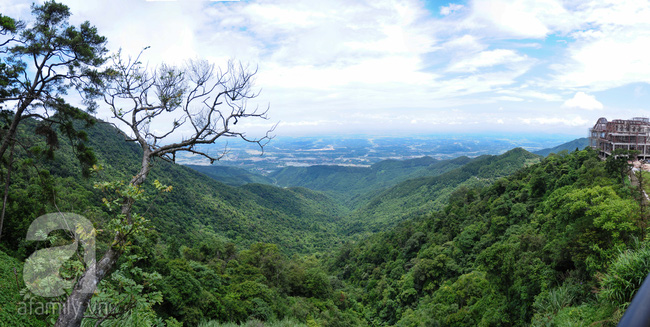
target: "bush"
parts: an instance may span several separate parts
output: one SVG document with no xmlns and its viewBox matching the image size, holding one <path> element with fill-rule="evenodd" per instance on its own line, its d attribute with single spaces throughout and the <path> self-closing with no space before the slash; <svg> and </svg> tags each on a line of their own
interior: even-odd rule
<svg viewBox="0 0 650 327">
<path fill-rule="evenodd" d="M 650 271 L 650 248 L 644 246 L 637 250 L 629 250 L 622 252 L 607 270 L 607 273 L 601 278 L 601 289 L 599 294 L 599 298 L 609 301 L 621 307 L 626 307 L 632 299 L 634 295 L 641 285 Z"/>
</svg>

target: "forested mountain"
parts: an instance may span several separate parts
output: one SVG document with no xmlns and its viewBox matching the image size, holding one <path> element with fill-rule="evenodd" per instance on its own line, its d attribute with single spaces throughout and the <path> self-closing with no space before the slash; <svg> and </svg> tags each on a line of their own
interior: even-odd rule
<svg viewBox="0 0 650 327">
<path fill-rule="evenodd" d="M 111 306 L 125 310 L 103 322 L 101 326 L 181 326 L 195 326 L 203 320 L 240 322 L 252 319 L 266 321 L 287 319 L 287 323 L 298 326 L 312 320 L 338 322 L 340 326 L 360 324 L 357 315 L 336 306 L 336 284 L 332 284 L 316 256 L 335 247 L 340 238 L 333 231 L 346 210 L 321 193 L 303 188 L 280 188 L 268 185 L 256 184 L 234 187 L 213 180 L 191 169 L 160 160 L 154 162 L 149 184 L 164 183 L 173 187 L 169 193 L 156 194 L 155 187 L 144 188 L 147 198 L 135 209 L 148 220 L 146 233 L 134 237 L 127 254 L 121 258 L 117 270 L 102 282 L 99 291 L 104 295 L 94 297 L 90 307 Z M 120 131 L 99 121 L 94 126 L 78 127 L 86 133 L 101 171 L 88 178 L 81 177 L 81 168 L 67 139 L 58 134 L 56 150 L 51 152 L 41 136 L 30 134 L 38 122 L 25 120 L 17 135 L 21 147 L 14 150 L 15 168 L 12 176 L 5 224 L 0 245 L 1 308 L 11 311 L 8 318 L 1 312 L 2 322 L 39 326 L 49 325 L 58 314 L 47 304 L 53 299 L 33 297 L 25 290 L 19 262 L 39 248 L 66 243 L 66 234 L 52 233 L 46 242 L 25 241 L 26 229 L 36 217 L 51 212 L 74 212 L 90 219 L 98 230 L 98 257 L 112 241 L 103 232 L 115 214 L 105 204 L 113 196 L 93 186 L 130 177 L 140 158 L 139 148 L 125 141 Z M 25 308 L 29 304 L 27 316 L 21 316 L 16 310 Z M 88 319 L 87 324 L 95 325 L 98 319 Z M 70 276 L 69 266 L 62 276 Z"/>
<path fill-rule="evenodd" d="M 241 168 L 231 166 L 211 165 L 185 165 L 185 166 L 200 172 L 216 180 L 228 185 L 239 186 L 252 183 L 269 184 L 273 184 L 273 180 L 263 175 L 253 173 Z"/>
<path fill-rule="evenodd" d="M 447 160 L 439 160 L 427 157 L 405 160 L 384 160 L 367 167 L 354 167 L 331 165 L 318 165 L 306 167 L 286 167 L 270 174 L 269 177 L 273 179 L 277 185 L 286 187 L 299 186 L 325 192 L 333 197 L 340 199 L 343 205 L 353 208 L 361 204 L 376 192 L 395 185 L 410 178 L 425 176 L 435 176 L 463 165 L 472 160 L 466 157 Z"/>
<path fill-rule="evenodd" d="M 204 236 L 203 232 L 219 235 L 243 245 L 258 242 L 278 243 L 284 251 L 308 253 L 329 249 L 339 240 L 333 229 L 348 210 L 318 192 L 302 188 L 281 188 L 256 184 L 236 187 L 220 183 L 186 167 L 159 160 L 153 166 L 149 184 L 156 180 L 173 187 L 173 191 L 168 194 L 151 197 L 151 201 L 142 204 L 142 208 L 163 239 L 178 238 L 187 241 L 199 239 Z M 79 178 L 80 167 L 74 158 L 73 150 L 62 136 L 59 149 L 55 151 L 53 161 L 32 155 L 32 166 L 27 166 L 23 175 L 14 178 L 10 200 L 15 204 L 8 209 L 7 216 L 20 216 L 33 219 L 52 208 L 45 204 L 54 196 L 61 211 L 73 211 L 89 215 L 106 216 L 99 210 L 102 195 L 93 189 L 93 183 L 100 181 L 126 179 L 133 175 L 138 164 L 141 150 L 133 144 L 125 142 L 124 138 L 118 130 L 107 124 L 99 122 L 85 131 L 89 136 L 88 145 L 94 149 L 98 164 L 104 167 L 100 175 L 87 179 Z M 7 220 L 2 238 L 7 238 L 9 244 L 18 245 L 25 234 L 26 228 L 22 220 Z M 45 195 L 36 180 L 29 176 L 40 169 L 53 185 L 53 195 Z M 25 140 L 34 143 L 34 147 L 46 148 L 45 144 L 34 136 L 22 135 Z"/>
<path fill-rule="evenodd" d="M 3 310 L 0 310 L 0 322 L 5 326 L 45 326 L 44 322 L 36 317 L 28 315 L 24 315 L 17 314 L 21 308 L 21 302 L 23 299 L 21 295 L 22 283 L 22 262 L 4 253 L 0 247 L 0 306 Z"/>
<path fill-rule="evenodd" d="M 453 190 L 462 185 L 467 186 L 487 185 L 500 177 L 508 175 L 520 168 L 538 161 L 539 157 L 522 149 L 518 148 L 497 156 L 486 155 L 470 160 L 464 157 L 448 161 L 443 167 L 448 168 L 463 163 L 459 167 L 436 176 L 410 179 L 388 189 L 375 196 L 357 210 L 353 212 L 346 228 L 347 233 L 376 232 L 393 225 L 405 219 L 427 214 L 442 207 L 446 202 L 449 195 Z M 430 165 L 427 169 L 435 168 Z"/>
<path fill-rule="evenodd" d="M 638 192 L 622 179 L 614 166 L 600 161 L 591 149 L 570 154 L 554 155 L 486 186 L 463 186 L 452 192 L 443 210 L 403 222 L 396 228 L 378 233 L 361 242 L 348 244 L 330 259 L 330 271 L 349 284 L 349 293 L 364 309 L 364 316 L 370 325 L 424 326 L 522 326 L 615 325 L 649 269 L 650 249 L 646 240 L 646 216 L 639 209 Z"/>
<path fill-rule="evenodd" d="M 286 167 L 270 175 L 279 185 L 303 187 L 323 191 L 344 206 L 355 208 L 345 219 L 341 219 L 337 235 L 357 237 L 393 226 L 405 219 L 429 213 L 442 207 L 450 193 L 460 185 L 486 185 L 501 177 L 505 176 L 528 164 L 536 162 L 540 157 L 518 148 L 497 156 L 486 155 L 473 159 L 464 157 L 448 160 L 438 160 L 428 157 L 405 160 L 385 160 L 368 167 L 351 167 L 330 165 L 302 167 Z M 201 167 L 200 169 L 209 171 L 213 168 Z"/>
<path fill-rule="evenodd" d="M 565 150 L 569 152 L 575 151 L 576 149 L 581 150 L 588 146 L 589 146 L 589 138 L 579 138 L 574 140 L 557 146 L 552 148 L 544 149 L 533 152 L 534 153 L 545 157 L 552 153 L 558 153 Z"/>
<path fill-rule="evenodd" d="M 99 287 L 105 295 L 97 299 L 117 304 L 140 303 L 101 326 L 138 325 L 194 326 L 211 319 L 203 326 L 219 326 L 225 322 L 265 321 L 284 326 L 404 326 L 445 325 L 449 326 L 615 324 L 649 268 L 650 252 L 645 240 L 645 218 L 635 197 L 635 189 L 622 179 L 617 165 L 600 161 L 592 150 L 552 155 L 544 159 L 519 148 L 500 155 L 427 162 L 424 169 L 437 169 L 438 176 L 409 179 L 387 189 L 353 212 L 320 191 L 299 187 L 286 189 L 264 184 L 248 184 L 237 187 L 220 183 L 188 168 L 156 160 L 150 180 L 173 186 L 172 192 L 150 196 L 137 210 L 150 220 L 150 231 L 135 238 L 127 255 L 120 259 L 120 268 Z M 3 288 L 13 290 L 0 298 L 4 309 L 20 300 L 19 263 L 1 251 L 23 260 L 38 245 L 24 240 L 26 226 L 37 216 L 47 212 L 72 211 L 90 218 L 101 231 L 113 214 L 102 205 L 105 195 L 91 185 L 96 182 L 128 178 L 139 157 L 139 149 L 125 141 L 119 131 L 108 125 L 100 123 L 86 129 L 88 141 L 104 170 L 88 178 L 81 178 L 80 167 L 66 138 L 60 137 L 57 151 L 51 152 L 41 138 L 20 130 L 21 148 L 16 150 L 17 162 L 10 193 L 10 203 L 0 251 L 0 270 Z M 33 317 L 9 316 L 21 325 L 43 326 L 56 314 L 47 312 Z M 396 171 L 418 162 L 381 161 L 374 170 Z M 99 232 L 99 252 L 111 241 Z M 125 285 L 147 285 L 133 288 Z"/>
<path fill-rule="evenodd" d="M 0 326 L 59 327 L 288 327 L 615 326 L 638 302 L 632 301 L 650 271 L 649 172 L 630 167 L 638 152 L 618 149 L 603 161 L 584 138 L 531 154 L 523 148 L 542 149 L 563 140 L 562 122 L 537 109 L 526 119 L 513 119 L 512 94 L 533 102 L 539 93 L 563 96 L 567 115 L 604 106 L 595 97 L 567 84 L 547 88 L 556 67 L 548 56 L 589 44 L 591 36 L 617 38 L 616 31 L 643 44 L 638 32 L 628 28 L 628 6 L 559 6 L 576 21 L 562 28 L 565 45 L 546 51 L 558 29 L 553 19 L 536 15 L 532 6 L 505 7 L 520 18 L 515 25 L 519 29 L 541 24 L 550 32 L 526 37 L 542 49 L 521 49 L 520 33 L 505 33 L 500 10 L 485 14 L 480 1 L 417 4 L 406 9 L 403 3 L 365 1 L 344 5 L 279 6 L 273 1 L 242 1 L 241 5 L 211 4 L 136 10 L 121 3 L 119 10 L 138 11 L 137 24 L 123 23 L 102 4 L 72 9 L 53 0 L 31 4 L 5 0 L 0 15 L 0 269 Z M 483 46 L 459 60 L 455 48 L 468 40 Z M 109 40 L 90 22 L 72 12 L 99 19 L 115 39 Z M 613 121 L 635 127 L 623 129 L 637 134 L 648 118 Z M 307 17 L 308 24 L 275 24 L 276 17 Z M 179 165 L 224 159 L 237 167 Z M 188 19 L 196 21 L 178 34 L 164 30 Z M 483 64 L 496 50 L 511 53 L 497 63 Z M 632 84 L 604 103 L 612 110 L 613 99 L 640 89 Z M 229 53 L 261 61 L 257 64 L 225 59 Z M 442 56 L 425 55 L 436 39 Z M 418 47 L 404 56 L 404 40 Z M 635 81 L 611 79 L 609 88 Z M 573 56 L 578 69 L 589 61 Z M 153 41 L 152 47 L 137 45 L 141 40 Z M 559 133 L 533 136 L 535 130 Z M 593 91 L 595 81 L 580 84 Z M 223 151 L 228 139 L 233 152 Z M 480 98 L 494 100 L 479 106 Z M 184 62 L 183 52 L 194 57 Z M 275 94 L 262 94 L 259 86 Z"/>
</svg>

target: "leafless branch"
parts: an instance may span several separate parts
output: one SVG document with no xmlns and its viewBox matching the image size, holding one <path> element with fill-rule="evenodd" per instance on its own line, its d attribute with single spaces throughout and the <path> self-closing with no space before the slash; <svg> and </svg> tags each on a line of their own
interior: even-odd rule
<svg viewBox="0 0 650 327">
<path fill-rule="evenodd" d="M 225 153 L 221 155 L 212 155 L 196 146 L 211 144 L 220 138 L 239 138 L 246 142 L 256 143 L 262 148 L 272 137 L 274 126 L 261 138 L 251 138 L 235 127 L 242 120 L 255 118 L 267 119 L 268 107 L 264 110 L 248 109 L 248 101 L 257 97 L 260 93 L 252 88 L 258 68 L 251 70 L 248 66 L 229 61 L 224 71 L 203 60 L 191 60 L 182 68 L 163 64 L 151 73 L 140 61 L 141 52 L 135 59 L 124 59 L 119 54 L 113 58 L 114 65 L 112 79 L 105 89 L 104 98 L 114 117 L 130 129 L 134 140 L 138 142 L 148 156 L 162 158 L 169 161 L 175 161 L 176 153 L 184 151 L 202 156 L 213 162 L 222 158 Z M 191 134 L 176 142 L 168 142 L 167 138 L 182 130 Z M 170 121 L 172 125 L 161 131 L 151 127 L 159 128 L 164 120 Z"/>
</svg>

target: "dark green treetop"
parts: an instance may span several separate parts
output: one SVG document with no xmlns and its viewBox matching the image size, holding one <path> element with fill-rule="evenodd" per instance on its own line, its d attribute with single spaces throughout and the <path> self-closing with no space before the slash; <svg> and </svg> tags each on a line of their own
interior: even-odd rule
<svg viewBox="0 0 650 327">
<path fill-rule="evenodd" d="M 70 88 L 76 88 L 92 113 L 96 107 L 93 99 L 99 95 L 98 88 L 93 85 L 101 84 L 101 74 L 99 68 L 105 61 L 107 50 L 105 46 L 106 38 L 98 34 L 97 29 L 87 21 L 76 27 L 69 24 L 70 10 L 66 5 L 51 1 L 47 1 L 41 5 L 33 5 L 32 10 L 35 20 L 32 24 L 24 24 L 6 16 L 0 16 L 1 32 L 7 39 L 0 44 L 0 102 L 8 108 L 5 121 L 5 129 L 0 146 L 0 158 L 14 140 L 17 126 L 24 117 L 37 118 L 43 122 L 43 128 L 51 128 L 53 124 L 59 124 L 66 135 L 76 138 L 81 137 L 70 123 L 72 118 L 82 118 L 91 123 L 92 117 L 67 103 L 63 97 Z"/>
</svg>

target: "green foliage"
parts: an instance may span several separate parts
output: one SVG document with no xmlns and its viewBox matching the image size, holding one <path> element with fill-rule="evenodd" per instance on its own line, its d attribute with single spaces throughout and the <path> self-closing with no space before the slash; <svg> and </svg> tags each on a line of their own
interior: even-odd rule
<svg viewBox="0 0 650 327">
<path fill-rule="evenodd" d="M 70 10 L 66 5 L 52 1 L 47 1 L 40 5 L 32 4 L 34 20 L 31 24 L 19 24 L 3 16 L 1 34 L 11 33 L 13 37 L 0 44 L 0 52 L 6 54 L 0 63 L 0 101 L 13 100 L 17 102 L 13 110 L 5 112 L 3 124 L 6 125 L 0 148 L 0 156 L 4 156 L 10 145 L 21 141 L 16 136 L 17 128 L 25 117 L 37 117 L 41 122 L 35 132 L 45 136 L 48 143 L 50 157 L 53 148 L 57 145 L 52 126 L 57 125 L 61 133 L 69 138 L 74 144 L 73 150 L 82 165 L 88 167 L 94 164 L 95 157 L 92 152 L 84 143 L 87 136 L 76 128 L 74 121 L 81 119 L 92 125 L 94 119 L 90 114 L 67 104 L 63 98 L 71 88 L 76 88 L 91 113 L 97 108 L 93 100 L 99 96 L 97 85 L 101 83 L 101 74 L 98 69 L 105 61 L 106 47 L 106 39 L 87 21 L 77 26 L 69 24 Z M 47 110 L 28 110 L 34 106 L 45 108 Z"/>
<path fill-rule="evenodd" d="M 622 149 L 615 149 L 611 154 L 606 160 L 606 167 L 607 171 L 614 175 L 618 175 L 622 181 L 631 169 L 630 165 L 628 161 L 635 159 L 638 151 L 630 151 Z"/>
<path fill-rule="evenodd" d="M 563 285 L 543 292 L 536 296 L 536 300 L 534 306 L 537 312 L 541 312 L 557 314 L 561 310 L 566 307 L 574 305 L 579 290 L 576 290 L 576 287 L 572 285 Z"/>
<path fill-rule="evenodd" d="M 622 316 L 620 311 L 614 311 L 606 305 L 600 306 L 591 306 L 587 304 L 585 304 L 575 307 L 568 307 L 560 311 L 556 317 L 555 321 L 558 326 L 572 326 L 570 325 L 579 326 L 592 325 L 615 326 Z"/>
<path fill-rule="evenodd" d="M 24 302 L 22 297 L 20 291 L 24 286 L 22 275 L 22 263 L 11 257 L 0 249 L 0 321 L 3 325 L 10 326 L 47 326 L 46 322 L 29 311 L 34 311 L 38 308 L 36 304 L 31 306 L 29 302 Z"/>
<path fill-rule="evenodd" d="M 606 262 L 611 261 L 618 247 L 624 244 L 636 229 L 635 223 L 638 219 L 638 205 L 633 199 L 623 199 L 619 197 L 611 186 L 574 189 L 573 187 L 565 186 L 553 192 L 545 203 L 549 207 L 545 209 L 548 219 L 546 226 L 559 230 L 559 226 L 566 226 L 562 238 L 551 241 L 551 245 L 557 245 L 561 241 L 568 241 L 565 247 L 555 247 L 556 251 L 568 251 L 576 266 L 584 266 L 587 271 L 592 274 L 601 269 Z"/>
<path fill-rule="evenodd" d="M 501 177 L 506 176 L 532 162 L 536 161 L 539 157 L 522 149 L 517 148 L 498 156 L 482 156 L 474 159 L 461 166 L 443 173 L 437 176 L 412 179 L 398 184 L 376 195 L 352 214 L 349 222 L 344 229 L 348 233 L 362 233 L 370 231 L 375 232 L 388 228 L 403 220 L 429 214 L 443 207 L 451 193 L 458 187 L 475 187 L 488 185 Z"/>
<path fill-rule="evenodd" d="M 110 228 L 129 233 L 120 216 L 114 219 L 121 198 L 137 200 L 142 224 L 112 277 L 103 283 L 93 305 L 116 303 L 125 313 L 101 325 L 157 325 L 272 326 L 437 326 L 570 325 L 615 323 L 647 270 L 645 245 L 633 246 L 635 237 L 642 234 L 640 208 L 634 192 L 590 150 L 552 155 L 533 165 L 539 158 L 519 148 L 499 156 L 482 156 L 436 176 L 403 181 L 380 194 L 353 212 L 325 193 L 298 187 L 285 189 L 263 184 L 248 184 L 237 187 L 221 184 L 189 169 L 156 160 L 147 184 L 135 189 L 120 181 L 131 179 L 140 153 L 136 145 L 124 144 L 115 130 L 101 123 L 86 129 L 99 163 L 104 167 L 97 183 L 78 178 L 81 166 L 71 152 L 72 142 L 59 137 L 59 149 L 49 161 L 44 153 L 48 144 L 21 129 L 22 136 L 40 149 L 19 149 L 16 178 L 11 188 L 9 214 L 21 218 L 8 222 L 9 231 L 2 244 L 18 257 L 28 255 L 35 245 L 19 241 L 32 218 L 44 212 L 71 209 L 92 219 L 98 229 L 98 251 L 103 251 L 112 243 Z M 360 236 L 376 229 L 380 232 L 342 244 L 339 249 L 323 257 L 323 253 L 352 238 L 343 231 Z M 376 169 L 408 169 L 393 161 L 381 163 Z M 63 271 L 73 277 L 77 267 L 72 263 Z"/>
<path fill-rule="evenodd" d="M 630 189 L 606 169 L 606 163 L 599 161 L 594 151 L 589 149 L 569 154 L 565 152 L 547 157 L 538 164 L 530 165 L 504 178 L 497 179 L 491 184 L 459 187 L 449 195 L 447 205 L 438 212 L 405 221 L 392 230 L 380 232 L 363 241 L 345 246 L 329 259 L 330 270 L 349 285 L 349 292 L 357 294 L 359 302 L 365 307 L 365 319 L 372 325 L 418 326 L 477 326 L 546 324 L 579 325 L 597 322 L 613 323 L 620 315 L 613 307 L 616 302 L 599 294 L 597 299 L 591 290 L 602 285 L 601 273 L 616 266 L 613 262 L 626 247 L 633 243 L 633 235 L 638 234 L 639 206 Z M 501 158 L 485 158 L 482 165 L 474 166 L 478 159 L 456 171 L 441 175 L 460 176 L 465 173 L 480 177 L 507 173 L 507 164 L 519 163 L 516 151 Z M 625 275 L 624 280 L 635 280 L 628 285 L 611 285 L 612 289 L 636 290 L 638 281 L 645 277 L 640 261 L 625 266 L 630 270 L 639 272 L 638 276 Z M 412 188 L 402 196 L 408 196 L 418 188 Z M 425 183 L 422 179 L 410 183 Z"/>
<path fill-rule="evenodd" d="M 321 193 L 302 188 L 284 189 L 262 185 L 232 187 L 208 179 L 189 169 L 164 162 L 155 162 L 148 182 L 137 188 L 123 181 L 131 178 L 138 163 L 139 151 L 134 145 L 125 144 L 117 130 L 101 123 L 86 128 L 89 142 L 97 151 L 97 158 L 101 165 L 92 168 L 97 175 L 90 180 L 80 178 L 80 165 L 73 155 L 69 139 L 59 138 L 59 149 L 50 160 L 39 151 L 21 148 L 16 155 L 21 160 L 10 189 L 9 217 L 21 217 L 7 222 L 3 242 L 17 257 L 26 257 L 39 245 L 21 241 L 31 221 L 41 214 L 58 210 L 77 212 L 92 220 L 98 231 L 97 239 L 98 257 L 112 244 L 114 230 L 131 235 L 132 242 L 122 245 L 131 254 L 123 256 L 117 264 L 120 268 L 104 281 L 91 304 L 91 308 L 109 304 L 119 308 L 118 315 L 101 323 L 107 326 L 118 324 L 152 325 L 173 324 L 175 319 L 191 326 L 210 319 L 243 322 L 253 318 L 268 321 L 294 317 L 303 323 L 310 319 L 322 326 L 329 325 L 351 326 L 359 324 L 358 314 L 350 312 L 341 299 L 340 285 L 327 274 L 315 257 L 287 257 L 287 253 L 311 251 L 315 253 L 335 245 L 338 238 L 332 231 L 338 217 L 343 210 Z M 19 130 L 22 137 L 43 150 L 47 145 L 29 133 L 31 121 L 27 120 L 25 126 Z M 120 205 L 124 199 L 137 201 L 130 223 L 120 213 Z M 254 243 L 255 239 L 273 240 L 281 245 Z M 251 247 L 238 252 L 233 242 Z M 94 324 L 98 319 L 88 319 L 84 324 Z"/>
<path fill-rule="evenodd" d="M 638 249 L 629 249 L 620 253 L 608 268 L 606 272 L 601 278 L 601 289 L 598 295 L 601 299 L 620 307 L 624 308 L 628 305 L 650 271 L 650 248 L 645 243 Z"/>
<path fill-rule="evenodd" d="M 203 250 L 203 244 L 195 251 L 188 249 L 186 253 L 202 253 L 199 261 L 184 258 L 159 260 L 155 265 L 164 277 L 158 283 L 163 295 L 163 301 L 158 310 L 162 316 L 170 316 L 191 325 L 207 320 L 242 323 L 273 322 L 279 320 L 299 321 L 304 325 L 310 316 L 326 326 L 338 321 L 341 326 L 352 326 L 360 324 L 354 314 L 346 313 L 341 301 L 341 292 L 335 292 L 336 284 L 315 259 L 294 257 L 290 259 L 274 244 L 257 243 L 247 249 L 225 255 L 217 251 L 211 253 Z M 339 301 L 339 305 L 335 305 L 335 301 Z"/>
<path fill-rule="evenodd" d="M 606 326 L 615 326 L 622 316 L 621 312 L 616 310 L 613 306 L 607 304 L 583 303 L 575 306 L 566 306 L 561 309 L 555 314 L 545 314 L 547 315 L 536 314 L 533 319 L 531 325 L 534 326 Z"/>
<path fill-rule="evenodd" d="M 72 76 L 82 64 L 96 66 L 100 65 L 106 60 L 100 56 L 107 51 L 104 47 L 106 39 L 98 34 L 95 27 L 90 26 L 89 22 L 82 23 L 79 27 L 69 26 L 68 21 L 70 14 L 69 9 L 66 5 L 47 0 L 42 6 L 32 5 L 32 12 L 36 19 L 35 25 L 21 32 L 24 43 L 16 46 L 10 50 L 14 54 L 36 56 L 56 55 L 70 51 L 75 59 L 69 63 Z"/>
<path fill-rule="evenodd" d="M 252 183 L 265 184 L 273 184 L 273 181 L 268 177 L 252 173 L 244 169 L 228 166 L 210 165 L 212 166 L 194 165 L 186 165 L 186 166 L 202 173 L 222 183 L 234 186 L 239 186 Z M 294 186 L 302 186 L 300 185 L 291 185 Z"/>
<path fill-rule="evenodd" d="M 265 323 L 259 320 L 251 320 L 245 323 L 240 324 L 234 323 L 221 323 L 214 321 L 200 323 L 197 327 L 307 327 L 308 325 L 297 321 L 293 319 L 285 319 L 283 320 L 269 323 Z"/>
<path fill-rule="evenodd" d="M 15 33 L 18 26 L 17 27 L 17 22 L 13 18 L 6 16 L 0 14 L 0 32 L 2 35 L 6 35 L 11 33 Z"/>
<path fill-rule="evenodd" d="M 285 253 L 313 253 L 329 250 L 341 242 L 337 230 L 347 210 L 322 193 L 302 188 L 292 188 L 284 189 L 267 185 L 252 184 L 240 187 L 229 186 L 210 179 L 192 169 L 162 161 L 155 161 L 147 183 L 143 186 L 142 201 L 136 203 L 135 212 L 141 213 L 161 234 L 163 239 L 179 239 L 183 243 L 199 242 L 208 235 L 216 234 L 242 245 L 250 245 L 260 241 L 278 244 Z M 77 212 L 100 224 L 97 229 L 104 227 L 110 213 L 109 208 L 114 211 L 121 201 L 114 189 L 121 187 L 115 183 L 130 180 L 136 172 L 133 168 L 139 165 L 140 151 L 135 144 L 125 143 L 122 134 L 110 125 L 101 122 L 84 128 L 88 136 L 88 146 L 94 148 L 98 166 L 104 167 L 99 176 L 86 180 L 78 177 L 85 169 L 75 157 L 72 144 L 68 138 L 59 137 L 59 148 L 51 160 L 46 157 L 47 144 L 30 132 L 37 123 L 31 120 L 25 120 L 23 128 L 18 129 L 20 136 L 25 144 L 35 144 L 31 149 L 16 148 L 16 157 L 21 158 L 15 170 L 10 191 L 7 217 L 22 217 L 22 219 L 6 219 L 3 231 L 3 241 L 14 250 L 19 250 L 28 225 L 35 218 L 44 213 L 56 211 L 55 202 L 60 210 Z M 160 192 L 154 184 L 156 180 L 172 187 L 171 192 Z M 103 202 L 103 198 L 109 199 L 112 203 Z"/>
<path fill-rule="evenodd" d="M 162 302 L 162 294 L 154 285 L 163 277 L 155 271 L 149 272 L 135 266 L 138 260 L 146 259 L 138 255 L 130 254 L 122 258 L 123 262 L 118 270 L 114 271 L 109 277 L 101 281 L 97 291 L 93 297 L 82 325 L 95 326 L 97 322 L 107 317 L 100 326 L 150 326 L 155 325 L 164 326 L 161 320 L 153 310 L 153 306 Z"/>
<path fill-rule="evenodd" d="M 370 199 L 379 192 L 406 180 L 426 176 L 435 176 L 467 164 L 471 159 L 464 157 L 448 160 L 437 160 L 430 157 L 423 157 L 406 160 L 386 160 L 376 163 L 369 167 L 350 167 L 331 165 L 318 165 L 306 167 L 286 167 L 272 173 L 268 176 L 279 186 L 298 186 L 325 192 L 329 195 L 337 199 L 348 208 L 356 208 Z"/>
</svg>

